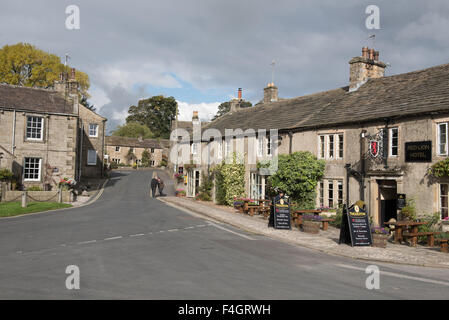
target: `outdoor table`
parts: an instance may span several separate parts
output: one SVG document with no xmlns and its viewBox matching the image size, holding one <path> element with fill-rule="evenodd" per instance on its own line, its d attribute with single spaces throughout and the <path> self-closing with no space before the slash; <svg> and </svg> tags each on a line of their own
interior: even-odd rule
<svg viewBox="0 0 449 320">
<path fill-rule="evenodd" d="M 395 225 L 394 238 L 395 243 L 401 243 L 403 239 L 403 231 L 410 227 L 412 228 L 412 232 L 410 233 L 414 234 L 418 233 L 418 226 L 427 224 L 427 222 L 406 221 L 399 221 L 395 222 L 386 222 L 383 224 L 388 225 Z"/>
</svg>

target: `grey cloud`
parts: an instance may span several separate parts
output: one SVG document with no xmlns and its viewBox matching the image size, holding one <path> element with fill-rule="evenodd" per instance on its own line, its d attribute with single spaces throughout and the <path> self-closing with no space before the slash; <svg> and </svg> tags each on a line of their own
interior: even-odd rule
<svg viewBox="0 0 449 320">
<path fill-rule="evenodd" d="M 365 29 L 365 7 L 371 4 L 379 5 L 381 12 L 381 30 L 376 31 L 375 49 L 380 50 L 381 59 L 391 64 L 387 74 L 394 74 L 449 62 L 449 41 L 447 32 L 449 5 L 445 0 L 349 1 L 292 1 L 238 0 L 216 1 L 100 1 L 19 1 L 5 0 L 0 11 L 0 31 L 0 41 L 3 45 L 26 41 L 62 56 L 67 52 L 71 53 L 73 64 L 90 75 L 94 85 L 105 91 L 111 101 L 100 110 L 109 116 L 135 102 L 145 93 L 131 89 L 136 83 L 119 86 L 109 83 L 107 77 L 101 71 L 113 66 L 131 69 L 141 85 L 147 75 L 148 81 L 165 73 L 173 73 L 205 93 L 212 90 L 234 94 L 237 87 L 243 87 L 246 98 L 255 102 L 262 97 L 262 88 L 271 80 L 271 60 L 276 59 L 275 81 L 282 97 L 291 97 L 346 85 L 349 77 L 348 60 L 360 53 L 362 45 L 373 45 L 367 38 L 373 32 Z M 80 6 L 81 14 L 81 31 L 69 31 L 64 28 L 65 6 L 75 3 Z M 153 74 L 153 68 L 139 70 L 139 63 L 158 67 Z"/>
</svg>

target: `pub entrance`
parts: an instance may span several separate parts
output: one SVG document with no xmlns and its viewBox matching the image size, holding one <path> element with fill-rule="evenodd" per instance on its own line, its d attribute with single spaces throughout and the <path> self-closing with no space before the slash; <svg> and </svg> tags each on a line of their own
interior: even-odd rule
<svg viewBox="0 0 449 320">
<path fill-rule="evenodd" d="M 384 222 L 386 222 L 393 218 L 397 220 L 397 184 L 396 180 L 377 180 L 378 185 L 379 189 L 379 223 L 380 226 L 384 226 Z"/>
</svg>

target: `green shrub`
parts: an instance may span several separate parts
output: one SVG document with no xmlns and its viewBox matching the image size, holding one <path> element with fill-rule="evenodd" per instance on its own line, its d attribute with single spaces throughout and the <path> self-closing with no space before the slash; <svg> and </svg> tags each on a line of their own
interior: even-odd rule
<svg viewBox="0 0 449 320">
<path fill-rule="evenodd" d="M 279 190 L 283 190 L 292 200 L 296 201 L 301 209 L 315 209 L 316 201 L 316 188 L 318 183 L 324 175 L 325 165 L 325 161 L 317 159 L 312 153 L 305 151 L 301 151 L 290 154 L 281 154 L 278 158 L 278 168 L 276 172 L 268 178 L 268 186 L 270 189 L 269 194 L 276 194 Z M 257 164 L 259 168 L 269 168 L 270 162 Z"/>
<path fill-rule="evenodd" d="M 202 176 L 202 182 L 199 188 L 199 193 L 197 197 L 196 198 L 203 201 L 210 201 L 212 200 L 212 196 L 213 180 L 212 175 L 208 175 L 204 174 Z"/>
<path fill-rule="evenodd" d="M 335 220 L 330 222 L 329 223 L 329 224 L 337 228 L 340 228 L 341 226 L 343 215 L 343 211 L 342 207 L 341 207 L 337 209 L 336 213 L 332 218 Z"/>
<path fill-rule="evenodd" d="M 110 165 L 110 169 L 116 169 L 120 166 L 115 162 L 111 162 Z"/>
<path fill-rule="evenodd" d="M 241 197 L 245 196 L 245 179 L 244 181 L 245 169 L 244 164 L 239 160 L 239 156 L 235 152 L 231 155 L 232 159 L 232 162 L 227 160 L 227 164 L 225 160 L 214 169 L 214 176 L 216 180 L 216 184 L 217 188 L 216 193 L 216 199 L 219 204 L 229 205 L 229 206 L 233 205 L 234 198 Z"/>
<path fill-rule="evenodd" d="M 26 189 L 28 191 L 42 191 L 42 188 L 39 186 L 31 186 Z"/>
<path fill-rule="evenodd" d="M 432 232 L 436 231 L 436 227 L 440 219 L 440 214 L 441 213 L 437 212 L 433 214 L 419 219 L 423 222 L 427 222 L 425 223 L 427 224 L 418 226 L 418 232 Z M 421 242 L 423 242 L 427 240 L 427 236 L 421 236 L 417 239 Z"/>
<path fill-rule="evenodd" d="M 417 215 L 415 206 L 415 202 L 413 198 L 411 198 L 406 200 L 406 206 L 403 208 L 402 208 L 401 212 L 403 216 L 413 221 L 417 219 Z"/>
<path fill-rule="evenodd" d="M 8 181 L 12 180 L 13 177 L 13 173 L 9 170 L 5 168 L 6 169 L 0 169 L 0 180 Z"/>
</svg>

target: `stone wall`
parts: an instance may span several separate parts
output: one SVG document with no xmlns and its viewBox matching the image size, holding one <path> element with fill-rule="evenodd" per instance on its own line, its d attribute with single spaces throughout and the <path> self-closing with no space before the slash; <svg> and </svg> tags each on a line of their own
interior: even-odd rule
<svg viewBox="0 0 449 320">
<path fill-rule="evenodd" d="M 135 163 L 131 161 L 128 157 L 128 153 L 131 147 L 125 146 L 112 146 L 108 145 L 106 148 L 106 153 L 109 157 L 109 161 L 112 162 L 114 161 L 111 159 L 120 159 L 120 163 L 126 164 L 127 165 L 131 165 Z M 160 165 L 162 160 L 163 149 L 152 149 L 155 151 L 151 154 L 151 149 L 147 148 L 147 149 L 150 154 L 150 158 L 155 162 L 154 165 L 156 167 Z M 142 153 L 146 148 L 143 148 L 133 147 L 133 152 L 137 159 L 140 160 L 142 159 Z M 116 147 L 120 147 L 119 151 L 116 151 Z M 141 162 L 139 162 L 140 166 Z"/>
<path fill-rule="evenodd" d="M 58 191 L 27 191 L 28 198 L 28 202 L 37 202 L 35 201 L 44 202 L 58 202 Z M 6 191 L 4 194 L 4 198 L 2 198 L 2 202 L 21 201 L 22 197 L 22 191 Z M 70 195 L 71 191 L 62 191 L 62 202 L 71 202 L 71 197 Z"/>
</svg>

